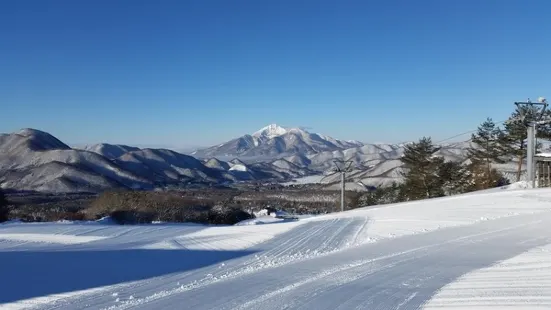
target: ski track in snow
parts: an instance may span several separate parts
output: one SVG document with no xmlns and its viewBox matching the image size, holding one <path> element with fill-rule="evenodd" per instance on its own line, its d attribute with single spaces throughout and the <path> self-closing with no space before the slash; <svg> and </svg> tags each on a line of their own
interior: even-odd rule
<svg viewBox="0 0 551 310">
<path fill-rule="evenodd" d="M 551 260 L 551 245 L 534 248 L 534 249 L 488 268 L 481 269 L 465 275 L 456 281 L 444 287 L 425 305 L 424 309 L 450 309 L 459 310 L 468 309 L 485 310 L 518 308 L 519 309 L 551 309 Z"/>
<path fill-rule="evenodd" d="M 40 242 L 62 244 L 79 244 L 104 239 L 104 237 L 88 236 L 64 235 L 39 234 L 27 233 L 22 234 L 0 234 L 0 240 L 16 241 L 29 242 Z"/>
<path fill-rule="evenodd" d="M 29 251 L 64 253 L 122 253 L 132 251 L 149 258 L 141 262 L 129 255 L 128 268 L 156 269 L 142 277 L 113 274 L 97 272 L 95 284 L 78 286 L 69 291 L 64 288 L 48 290 L 48 294 L 21 293 L 27 298 L 10 300 L 0 308 L 5 309 L 123 309 L 136 308 L 159 309 L 189 308 L 198 309 L 416 309 L 425 305 L 431 309 L 453 307 L 465 296 L 476 306 L 495 300 L 501 300 L 504 306 L 514 304 L 516 296 L 508 293 L 509 299 L 499 299 L 499 292 L 482 287 L 480 292 L 474 290 L 455 292 L 454 284 L 468 286 L 469 276 L 502 261 L 551 242 L 551 236 L 546 229 L 551 223 L 551 191 L 545 190 L 523 191 L 465 195 L 330 214 L 286 223 L 221 227 L 190 225 L 150 225 L 128 226 L 53 223 L 0 225 L 0 262 L 3 252 L 17 254 Z M 532 268 L 551 274 L 551 257 L 535 257 Z M 529 274 L 530 279 L 547 282 L 551 279 Z M 539 305 L 551 306 L 551 300 L 539 297 Z M 15 288 L 0 285 L 0 291 L 17 292 Z M 44 279 L 34 278 L 35 285 L 46 285 Z M 503 275 L 518 280 L 523 274 Z M 111 282 L 96 280 L 110 277 L 117 278 Z M 476 303 L 477 294 L 488 296 Z M 26 279 L 23 265 L 21 279 Z M 520 297 L 533 300 L 526 293 Z M 128 265 L 119 262 L 123 269 Z M 169 265 L 164 269 L 158 266 Z"/>
</svg>

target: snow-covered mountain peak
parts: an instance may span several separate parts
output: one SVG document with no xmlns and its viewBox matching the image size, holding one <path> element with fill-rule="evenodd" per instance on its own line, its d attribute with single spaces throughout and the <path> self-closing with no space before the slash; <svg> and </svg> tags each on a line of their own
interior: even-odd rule
<svg viewBox="0 0 551 310">
<path fill-rule="evenodd" d="M 244 165 L 240 164 L 236 164 L 234 165 L 228 170 L 233 171 L 248 171 L 247 167 Z"/>
<path fill-rule="evenodd" d="M 23 128 L 16 133 L 22 136 L 30 136 L 37 135 L 35 136 L 42 135 L 40 136 L 49 135 L 46 132 L 39 130 L 31 128 Z"/>
<path fill-rule="evenodd" d="M 135 151 L 139 151 L 139 148 L 126 145 L 117 145 L 105 143 L 98 143 L 100 144 L 88 145 L 84 146 L 83 149 L 89 151 L 99 154 L 110 159 L 115 159 L 129 152 Z"/>
<path fill-rule="evenodd" d="M 265 127 L 264 127 L 252 135 L 254 137 L 265 137 L 270 139 L 279 136 L 286 134 L 288 131 L 288 129 L 286 129 L 276 124 L 271 124 Z"/>
<path fill-rule="evenodd" d="M 300 154 L 306 155 L 329 151 L 343 150 L 350 148 L 363 146 L 364 144 L 360 142 L 351 142 L 335 139 L 331 137 L 310 132 L 299 127 L 283 127 L 276 124 L 271 124 L 250 135 L 245 135 L 227 142 L 220 145 L 196 151 L 192 155 L 203 158 L 208 158 L 220 156 L 226 157 L 231 156 L 246 158 L 276 159 L 282 157 Z"/>
<path fill-rule="evenodd" d="M 297 134 L 295 133 L 302 134 L 311 134 L 305 130 L 304 130 L 300 128 L 288 128 L 287 131 L 287 133 L 293 133 Z"/>
<path fill-rule="evenodd" d="M 17 132 L 7 135 L 3 135 L 6 140 L 4 141 L 0 141 L 0 145 L 5 144 L 3 143 L 11 144 L 10 148 L 17 147 L 21 148 L 18 144 L 25 141 L 25 148 L 29 148 L 33 150 L 44 150 L 67 149 L 71 148 L 50 134 L 46 132 L 39 130 L 31 128 L 23 128 Z M 5 148 L 8 146 L 4 145 L 1 147 Z"/>
</svg>

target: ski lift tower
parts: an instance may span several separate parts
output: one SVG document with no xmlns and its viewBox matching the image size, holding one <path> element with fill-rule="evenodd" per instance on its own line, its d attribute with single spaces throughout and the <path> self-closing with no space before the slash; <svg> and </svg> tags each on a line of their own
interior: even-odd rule
<svg viewBox="0 0 551 310">
<path fill-rule="evenodd" d="M 532 187 L 535 188 L 535 166 L 534 162 L 535 158 L 537 125 L 545 124 L 551 122 L 550 120 L 543 120 L 544 113 L 548 105 L 547 101 L 544 97 L 539 97 L 537 102 L 533 102 L 529 99 L 525 102 L 515 102 L 515 104 L 518 108 L 520 115 L 521 120 L 527 128 L 527 175 L 528 181 L 532 183 Z M 536 106 L 541 106 L 542 108 L 541 112 L 537 115 L 530 115 L 530 119 L 527 119 L 526 110 L 521 107 L 534 107 Z"/>
<path fill-rule="evenodd" d="M 353 162 L 352 160 L 348 160 L 336 159 L 334 163 L 336 167 L 336 173 L 341 173 L 341 212 L 345 211 L 344 210 L 345 200 L 345 175 L 346 173 L 352 171 L 351 167 Z"/>
</svg>

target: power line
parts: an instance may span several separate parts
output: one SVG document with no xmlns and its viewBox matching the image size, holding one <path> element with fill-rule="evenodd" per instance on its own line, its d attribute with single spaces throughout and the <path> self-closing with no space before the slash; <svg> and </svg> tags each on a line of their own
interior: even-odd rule
<svg viewBox="0 0 551 310">
<path fill-rule="evenodd" d="M 458 134 L 455 135 L 445 139 L 434 142 L 436 144 L 442 143 L 443 142 L 448 141 L 455 138 L 468 134 L 470 134 L 474 133 L 478 131 L 478 128 L 474 130 L 472 130 Z M 498 122 L 494 122 L 495 125 L 499 125 L 504 123 L 508 121 L 509 120 L 505 120 Z M 465 141 L 460 141 L 463 142 L 467 142 L 472 140 L 472 138 Z"/>
<path fill-rule="evenodd" d="M 467 131 L 451 136 L 450 137 L 433 142 L 437 146 L 442 143 L 459 137 L 477 132 L 479 128 Z M 328 175 L 323 178 L 324 179 L 333 175 L 339 172 L 341 172 L 341 183 L 344 184 L 344 176 L 345 172 L 350 172 L 350 164 L 345 171 L 341 171 L 338 168 L 335 172 Z M 520 115 L 520 116 L 514 119 L 511 118 L 493 123 L 496 125 L 500 125 L 509 122 L 518 120 L 522 121 L 524 116 Z M 459 141 L 459 143 L 471 142 L 474 138 L 472 137 L 463 141 Z M 362 166 L 370 160 L 359 163 Z M 353 162 L 351 159 L 345 162 Z M 408 150 L 411 151 L 416 152 L 416 150 Z M 341 210 L 342 208 L 342 201 L 341 203 Z M 342 158 L 340 161 L 343 162 Z M 342 190 L 344 193 L 344 188 Z M 543 112 L 542 115 L 543 117 Z M 395 158 L 398 159 L 400 158 Z"/>
<path fill-rule="evenodd" d="M 448 141 L 455 138 L 468 134 L 470 134 L 474 133 L 478 131 L 478 127 L 477 129 L 464 132 L 452 136 L 432 143 L 436 146 L 437 146 L 443 142 Z M 508 119 L 506 120 L 501 121 L 497 122 L 494 122 L 495 125 L 500 125 L 510 120 Z M 458 142 L 460 143 L 470 142 L 474 139 L 472 137 L 468 139 Z M 408 150 L 417 154 L 422 154 L 417 151 L 412 149 Z"/>
<path fill-rule="evenodd" d="M 470 134 L 474 133 L 478 131 L 478 127 L 477 129 L 472 130 L 453 135 L 453 136 L 434 142 L 432 143 L 436 144 L 439 144 L 446 141 L 468 134 Z M 324 176 L 323 180 L 324 179 L 333 175 L 337 173 L 342 172 L 337 168 L 334 172 L 328 175 Z M 351 160 L 345 161 L 341 159 L 336 159 L 338 160 L 334 160 L 334 162 L 336 161 L 340 163 L 345 163 L 354 162 Z M 506 120 L 501 121 L 497 122 L 494 122 L 495 125 L 500 125 L 510 120 L 508 119 Z M 472 141 L 472 137 L 468 139 L 459 142 L 468 142 Z M 359 164 L 362 165 L 366 163 L 368 161 L 364 161 Z M 414 152 L 416 151 L 414 150 L 410 150 Z M 351 168 L 350 165 L 349 163 L 349 168 Z M 345 171 L 348 172 L 350 171 Z"/>
<path fill-rule="evenodd" d="M 467 134 L 471 134 L 477 132 L 478 130 L 478 128 L 473 130 L 468 131 L 453 135 L 453 136 L 437 141 L 433 142 L 433 144 L 437 145 L 443 142 L 449 141 L 449 140 L 463 136 Z M 495 125 L 500 125 L 510 120 L 508 119 L 506 120 L 501 121 L 497 122 L 494 122 Z M 459 142 L 468 142 L 472 141 L 472 137 L 468 139 Z"/>
<path fill-rule="evenodd" d="M 322 180 L 326 178 L 330 177 L 340 172 L 341 174 L 341 191 L 344 192 L 342 185 L 344 182 L 343 178 L 344 178 L 346 172 L 352 171 L 352 166 L 353 160 L 334 159 L 335 165 L 336 163 L 349 164 L 343 169 L 339 169 L 339 167 L 336 168 L 333 173 L 330 174 L 323 177 Z M 478 131 L 478 127 L 477 129 L 467 131 L 451 136 L 450 137 L 433 142 L 436 145 L 465 135 L 474 133 Z M 511 120 L 507 119 L 498 122 L 494 122 L 495 125 L 500 125 Z M 468 139 L 460 142 L 470 142 L 474 139 L 472 137 Z M 342 203 L 343 198 L 341 193 L 341 210 L 343 207 L 343 201 Z M 362 165 L 369 161 L 364 161 L 359 164 Z M 415 150 L 409 150 L 415 152 L 420 153 Z M 395 158 L 398 159 L 400 158 Z"/>
</svg>

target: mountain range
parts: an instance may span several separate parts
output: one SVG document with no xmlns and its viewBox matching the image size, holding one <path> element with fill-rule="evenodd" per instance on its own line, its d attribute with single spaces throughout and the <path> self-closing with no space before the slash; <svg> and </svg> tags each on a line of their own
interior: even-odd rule
<svg viewBox="0 0 551 310">
<path fill-rule="evenodd" d="M 190 154 L 196 157 L 203 158 L 218 157 L 216 158 L 238 157 L 244 159 L 261 161 L 295 155 L 306 155 L 317 154 L 321 152 L 342 150 L 355 147 L 363 146 L 363 143 L 356 141 L 346 141 L 340 140 L 314 133 L 298 128 L 285 128 L 275 124 L 271 124 L 252 134 L 248 134 L 219 145 L 208 148 L 195 151 Z"/>
<path fill-rule="evenodd" d="M 289 169 L 281 165 L 268 163 L 246 164 L 237 159 L 230 161 L 220 161 L 216 159 L 202 160 L 167 149 L 143 149 L 125 145 L 99 144 L 87 146 L 80 149 L 72 148 L 55 137 L 43 131 L 27 128 L 13 133 L 0 135 L 0 185 L 5 189 L 23 191 L 56 192 L 97 192 L 114 188 L 151 189 L 168 186 L 212 185 L 255 180 L 283 180 L 314 173 L 306 168 Z"/>
<path fill-rule="evenodd" d="M 348 160 L 352 165 L 352 169 L 347 175 L 348 187 L 378 186 L 401 180 L 401 158 L 406 144 L 369 144 L 356 141 L 343 141 L 297 128 L 286 128 L 272 124 L 252 134 L 248 134 L 219 145 L 195 151 L 188 155 L 165 149 L 145 148 L 101 143 L 80 148 L 72 148 L 55 137 L 43 131 L 28 128 L 9 134 L 0 134 L 0 186 L 5 189 L 21 191 L 60 192 L 98 192 L 113 188 L 152 189 L 169 187 L 212 186 L 253 181 L 299 183 L 320 183 L 322 188 L 336 188 L 334 184 L 340 181 L 340 176 L 333 173 L 336 160 Z M 442 145 L 437 155 L 453 161 L 465 161 L 469 141 Z M 515 175 L 516 164 L 510 163 L 498 167 L 511 178 Z"/>
</svg>

